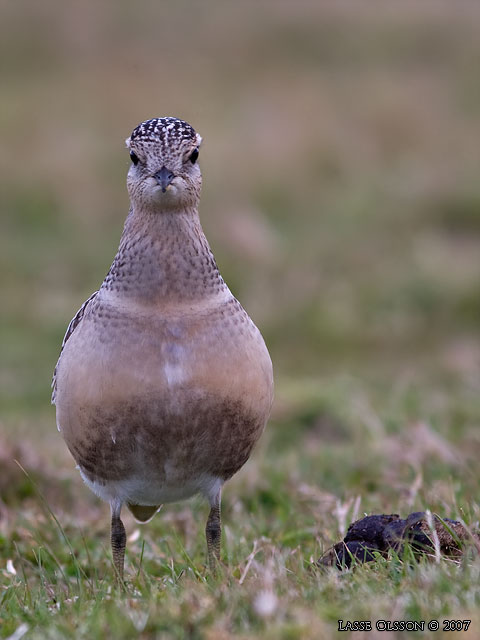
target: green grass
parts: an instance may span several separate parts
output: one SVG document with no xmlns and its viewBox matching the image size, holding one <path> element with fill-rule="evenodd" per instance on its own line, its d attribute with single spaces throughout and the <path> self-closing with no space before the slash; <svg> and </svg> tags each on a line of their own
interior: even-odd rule
<svg viewBox="0 0 480 640">
<path fill-rule="evenodd" d="M 33 460 L 30 478 L 14 465 L 10 466 L 15 489 L 6 494 L 6 512 L 0 545 L 1 570 L 0 637 L 9 637 L 22 622 L 28 625 L 30 637 L 129 638 L 141 631 L 144 637 L 192 638 L 229 637 L 312 638 L 335 636 L 338 620 L 388 620 L 473 619 L 472 628 L 479 624 L 480 562 L 471 548 L 460 561 L 391 557 L 344 572 L 316 568 L 315 562 L 352 520 L 366 513 L 408 513 L 429 508 L 443 517 L 461 518 L 471 527 L 479 524 L 477 463 L 480 443 L 471 426 L 479 419 L 478 409 L 458 418 L 467 397 L 457 388 L 452 399 L 439 382 L 428 390 L 421 381 L 388 394 L 383 383 L 365 385 L 359 378 L 280 383 L 279 393 L 284 403 L 267 430 L 257 454 L 224 491 L 222 571 L 215 579 L 206 571 L 204 528 L 208 507 L 199 498 L 179 505 L 166 505 L 148 525 L 138 525 L 127 515 L 127 586 L 124 594 L 115 589 L 110 555 L 108 506 L 100 504 L 81 484 L 66 456 L 60 466 L 48 467 L 42 459 Z M 461 433 L 449 433 L 456 419 Z M 414 421 L 429 420 L 422 428 Z"/>
<path fill-rule="evenodd" d="M 478 461 L 480 454 L 480 234 L 479 143 L 480 119 L 478 7 L 467 0 L 454 12 L 446 2 L 401 2 L 383 12 L 375 2 L 344 6 L 337 2 L 220 2 L 159 4 L 148 0 L 139 8 L 126 0 L 83 4 L 74 11 L 67 3 L 26 1 L 6 4 L 0 23 L 0 55 L 6 60 L 0 114 L 2 140 L 0 202 L 0 638 L 129 638 L 337 638 L 337 619 L 473 619 L 467 637 L 479 636 L 479 559 L 470 550 L 460 563 L 391 557 L 342 573 L 317 569 L 315 562 L 354 518 L 373 513 L 407 513 L 423 509 L 479 527 Z M 272 418 L 252 460 L 224 489 L 223 573 L 215 579 L 206 572 L 204 529 L 208 507 L 199 500 L 164 507 L 151 523 L 140 527 L 127 514 L 127 592 L 115 592 L 109 546 L 109 512 L 82 484 L 59 433 L 49 401 L 51 375 L 68 320 L 102 280 L 114 256 L 128 204 L 124 181 L 129 159 L 123 142 L 137 122 L 155 115 L 177 115 L 190 121 L 205 138 L 200 158 L 204 181 L 200 216 L 224 277 L 263 331 L 275 364 L 276 398 Z"/>
</svg>

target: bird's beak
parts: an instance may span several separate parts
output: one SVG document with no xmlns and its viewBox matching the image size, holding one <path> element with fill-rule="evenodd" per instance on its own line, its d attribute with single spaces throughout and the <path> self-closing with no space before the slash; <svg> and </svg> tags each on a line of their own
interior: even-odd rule
<svg viewBox="0 0 480 640">
<path fill-rule="evenodd" d="M 165 193 L 169 185 L 172 181 L 175 175 L 164 166 L 160 170 L 156 172 L 153 176 L 161 187 L 163 193 Z"/>
</svg>

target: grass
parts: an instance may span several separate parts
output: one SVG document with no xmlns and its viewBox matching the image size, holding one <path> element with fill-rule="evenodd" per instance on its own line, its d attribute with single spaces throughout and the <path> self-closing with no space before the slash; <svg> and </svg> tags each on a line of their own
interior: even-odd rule
<svg viewBox="0 0 480 640">
<path fill-rule="evenodd" d="M 224 537 L 222 555 L 225 567 L 216 579 L 205 568 L 204 526 L 208 508 L 200 499 L 177 505 L 166 505 L 149 525 L 138 525 L 127 515 L 127 592 L 116 592 L 110 558 L 108 509 L 86 491 L 65 456 L 60 467 L 49 466 L 39 459 L 30 462 L 29 477 L 12 464 L 15 490 L 6 499 L 0 550 L 2 560 L 0 619 L 1 637 L 9 637 L 20 624 L 27 624 L 29 637 L 131 637 L 142 631 L 142 637 L 203 638 L 253 637 L 282 638 L 313 638 L 335 636 L 338 620 L 391 620 L 472 619 L 473 631 L 478 623 L 480 562 L 471 548 L 460 562 L 392 556 L 345 572 L 317 568 L 315 562 L 341 536 L 350 522 L 364 513 L 408 513 L 429 508 L 443 517 L 461 518 L 470 526 L 478 526 L 477 479 L 478 438 L 467 425 L 463 434 L 441 435 L 466 401 L 460 389 L 447 405 L 438 401 L 448 396 L 439 383 L 429 390 L 418 382 L 389 394 L 381 383 L 372 395 L 373 382 L 338 378 L 301 384 L 297 381 L 279 389 L 284 405 L 272 422 L 254 459 L 226 488 L 223 511 Z M 414 416 L 430 421 L 419 426 Z M 466 422 L 478 420 L 472 413 Z"/>
<path fill-rule="evenodd" d="M 66 3 L 26 1 L 7 5 L 0 26 L 0 53 L 7 63 L 3 76 L 0 126 L 6 153 L 1 155 L 0 281 L 0 638 L 257 638 L 336 638 L 339 620 L 472 619 L 465 637 L 478 637 L 479 561 L 472 549 L 458 562 L 393 556 L 342 573 L 317 569 L 315 562 L 363 514 L 425 510 L 478 527 L 480 275 L 480 208 L 478 134 L 480 128 L 478 6 L 465 0 L 454 13 L 447 2 L 402 2 L 383 11 L 373 2 L 347 8 L 339 2 L 256 3 L 180 2 L 160 8 L 148 0 L 141 11 L 126 1 L 84 4 L 74 12 Z M 54 424 L 54 411 L 49 405 L 50 379 L 64 331 L 72 315 L 103 278 L 115 253 L 127 204 L 124 182 L 128 159 L 122 143 L 135 124 L 152 115 L 178 115 L 190 121 L 205 136 L 200 159 L 205 181 L 200 215 L 224 277 L 263 331 L 275 364 L 276 398 L 272 419 L 251 461 L 224 489 L 223 573 L 215 579 L 206 572 L 204 530 L 208 507 L 199 500 L 164 507 L 151 523 L 141 527 L 127 515 L 127 592 L 115 592 L 110 558 L 108 509 L 84 488 Z"/>
</svg>

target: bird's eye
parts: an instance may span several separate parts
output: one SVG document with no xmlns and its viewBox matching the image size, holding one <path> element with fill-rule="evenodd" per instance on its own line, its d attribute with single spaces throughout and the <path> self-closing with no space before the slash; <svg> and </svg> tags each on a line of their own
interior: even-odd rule
<svg viewBox="0 0 480 640">
<path fill-rule="evenodd" d="M 137 155 L 132 151 L 130 153 L 130 157 L 134 165 L 137 165 L 139 161 L 139 159 Z"/>
<path fill-rule="evenodd" d="M 199 151 L 198 148 L 195 148 L 191 154 L 189 158 L 192 164 L 196 164 L 195 163 L 197 160 L 199 155 Z"/>
</svg>

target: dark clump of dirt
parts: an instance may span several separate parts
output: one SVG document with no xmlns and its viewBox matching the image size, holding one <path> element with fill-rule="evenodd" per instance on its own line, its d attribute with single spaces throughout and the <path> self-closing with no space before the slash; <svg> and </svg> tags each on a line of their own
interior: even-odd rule
<svg viewBox="0 0 480 640">
<path fill-rule="evenodd" d="M 461 522 L 433 515 L 429 526 L 426 512 L 413 512 L 404 520 L 397 514 L 368 516 L 354 522 L 350 525 L 343 540 L 331 547 L 316 563 L 320 566 L 335 566 L 339 569 L 349 568 L 354 561 L 365 562 L 375 560 L 377 553 L 386 558 L 391 549 L 402 556 L 405 544 L 409 544 L 415 555 L 419 556 L 423 554 L 432 555 L 437 548 L 445 557 L 458 558 L 462 556 L 466 545 L 471 544 L 480 549 L 480 533 L 469 531 Z"/>
</svg>

